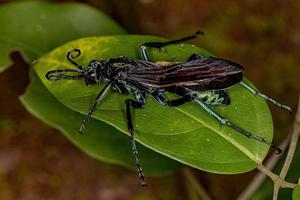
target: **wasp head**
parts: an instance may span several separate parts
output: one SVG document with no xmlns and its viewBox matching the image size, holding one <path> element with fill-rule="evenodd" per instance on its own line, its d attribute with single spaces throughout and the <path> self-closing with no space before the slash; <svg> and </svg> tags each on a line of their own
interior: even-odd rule
<svg viewBox="0 0 300 200">
<path fill-rule="evenodd" d="M 94 60 L 90 62 L 87 69 L 85 70 L 84 74 L 86 85 L 89 85 L 98 83 L 104 78 L 102 73 L 103 71 L 102 69 L 104 65 L 104 61 L 102 61 Z"/>
<path fill-rule="evenodd" d="M 74 79 L 72 80 L 84 78 L 86 85 L 96 84 L 96 83 L 100 82 L 103 77 L 103 72 L 102 68 L 105 67 L 105 62 L 103 61 L 94 60 L 90 62 L 87 68 L 84 68 L 84 66 L 79 64 L 73 60 L 78 57 L 79 57 L 81 53 L 79 49 L 73 49 L 72 51 L 68 52 L 67 57 L 68 61 L 72 64 L 78 68 L 79 69 L 60 69 L 48 71 L 45 76 L 49 80 L 54 81 L 62 79 Z"/>
</svg>

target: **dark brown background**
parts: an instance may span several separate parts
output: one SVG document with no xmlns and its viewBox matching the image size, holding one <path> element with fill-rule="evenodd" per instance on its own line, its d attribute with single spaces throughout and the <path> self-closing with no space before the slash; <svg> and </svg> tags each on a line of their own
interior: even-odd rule
<svg viewBox="0 0 300 200">
<path fill-rule="evenodd" d="M 271 1 L 249 0 L 242 1 L 236 0 L 174 0 L 125 0 L 88 0 L 81 1 L 92 5 L 102 10 L 112 17 L 131 33 L 140 34 L 150 34 L 174 38 L 189 34 L 199 29 L 205 31 L 205 37 L 197 39 L 194 43 L 221 57 L 233 60 L 246 66 L 246 76 L 263 92 L 295 108 L 299 94 L 300 82 L 300 58 L 299 54 L 300 40 L 300 2 L 291 0 L 283 1 L 275 0 Z M 57 131 L 49 127 L 30 115 L 18 101 L 18 95 L 23 91 L 26 84 L 27 71 L 17 71 L 14 67 L 4 72 L 0 77 L 0 91 L 1 97 L 0 112 L 0 199 L 127 199 L 183 199 L 187 194 L 181 172 L 168 177 L 150 179 L 151 185 L 146 189 L 141 189 L 136 179 L 136 174 L 121 167 L 107 164 L 90 158 L 76 148 Z M 198 179 L 208 192 L 215 199 L 234 199 L 256 172 L 239 175 L 216 175 L 194 170 Z M 275 127 L 275 142 L 279 143 L 285 138 L 291 126 L 292 118 L 285 113 L 271 106 Z"/>
</svg>

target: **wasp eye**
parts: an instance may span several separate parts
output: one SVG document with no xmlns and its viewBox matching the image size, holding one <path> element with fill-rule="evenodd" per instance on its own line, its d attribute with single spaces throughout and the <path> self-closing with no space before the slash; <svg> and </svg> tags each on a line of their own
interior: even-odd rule
<svg viewBox="0 0 300 200">
<path fill-rule="evenodd" d="M 93 71 L 89 71 L 86 76 L 86 81 L 87 85 L 94 84 L 98 82 L 97 78 L 97 74 Z"/>
</svg>

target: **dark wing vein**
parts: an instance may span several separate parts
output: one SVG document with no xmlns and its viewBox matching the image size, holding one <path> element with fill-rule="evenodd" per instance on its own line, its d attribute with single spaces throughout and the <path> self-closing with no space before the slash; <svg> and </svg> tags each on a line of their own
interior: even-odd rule
<svg viewBox="0 0 300 200">
<path fill-rule="evenodd" d="M 231 86 L 241 81 L 243 68 L 242 66 L 236 63 L 222 59 L 214 58 L 203 58 L 205 57 L 199 59 L 186 62 L 187 63 L 177 63 L 161 66 L 163 65 L 153 64 L 149 67 L 150 64 L 147 61 L 147 66 L 145 67 L 132 68 L 126 72 L 127 78 L 130 80 L 138 81 L 143 85 L 160 88 L 182 85 L 183 86 L 197 86 L 197 90 L 223 89 Z"/>
</svg>

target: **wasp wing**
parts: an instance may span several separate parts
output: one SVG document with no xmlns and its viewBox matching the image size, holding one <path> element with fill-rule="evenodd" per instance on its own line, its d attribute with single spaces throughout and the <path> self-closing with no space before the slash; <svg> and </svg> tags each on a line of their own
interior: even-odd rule
<svg viewBox="0 0 300 200">
<path fill-rule="evenodd" d="M 149 64 L 149 62 L 145 63 L 145 67 L 132 68 L 126 72 L 127 77 L 129 80 L 136 81 L 145 86 L 148 86 L 156 88 L 167 88 L 175 86 L 185 86 L 194 90 L 198 91 L 211 90 L 224 89 L 236 84 L 242 80 L 242 75 L 243 67 L 240 65 L 231 61 L 226 60 L 217 58 L 207 57 L 202 57 L 195 60 L 193 60 L 183 63 L 176 63 L 172 62 L 161 64 L 160 63 L 154 64 L 156 63 Z M 144 61 L 140 61 L 141 63 Z"/>
</svg>

